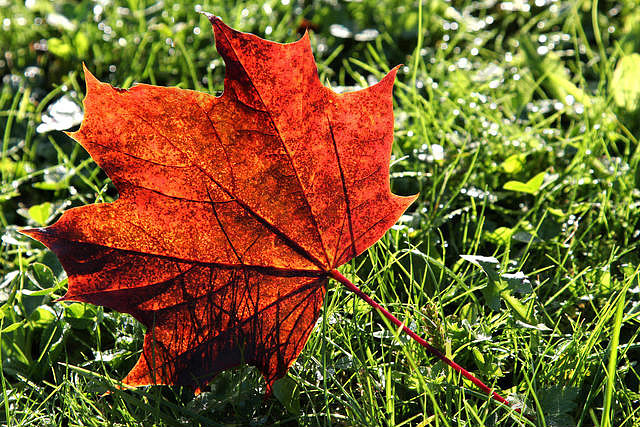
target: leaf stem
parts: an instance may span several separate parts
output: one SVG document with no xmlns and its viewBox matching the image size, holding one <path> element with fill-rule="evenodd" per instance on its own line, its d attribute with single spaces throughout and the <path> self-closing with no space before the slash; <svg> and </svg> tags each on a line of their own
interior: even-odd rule
<svg viewBox="0 0 640 427">
<path fill-rule="evenodd" d="M 365 301 L 371 306 L 376 309 L 390 321 L 397 326 L 401 328 L 407 334 L 421 345 L 427 349 L 427 351 L 457 371 L 473 383 L 485 393 L 497 401 L 511 408 L 518 413 L 522 413 L 520 408 L 512 408 L 511 404 L 504 398 L 485 384 L 471 373 L 449 358 L 439 350 L 430 344 L 406 326 L 398 319 L 379 304 L 373 300 L 337 270 L 334 269 L 328 272 L 331 277 L 341 283 L 348 289 Z"/>
</svg>

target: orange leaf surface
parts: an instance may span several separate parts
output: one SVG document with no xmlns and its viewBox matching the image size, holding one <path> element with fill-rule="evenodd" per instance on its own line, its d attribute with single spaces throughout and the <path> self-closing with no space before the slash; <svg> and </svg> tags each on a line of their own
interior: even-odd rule
<svg viewBox="0 0 640 427">
<path fill-rule="evenodd" d="M 259 368 L 269 385 L 284 375 L 305 344 L 322 308 L 326 283 L 333 270 L 374 244 L 415 199 L 391 194 L 389 184 L 389 164 L 393 133 L 392 90 L 396 69 L 371 88 L 340 95 L 321 85 L 307 35 L 292 44 L 279 44 L 233 30 L 211 15 L 217 49 L 227 63 L 223 95 L 217 97 L 194 91 L 141 84 L 125 91 L 100 82 L 86 70 L 85 118 L 80 129 L 72 135 L 111 178 L 119 193 L 117 201 L 70 209 L 51 227 L 23 231 L 54 250 L 69 276 L 69 289 L 64 299 L 98 304 L 132 315 L 147 327 L 142 357 L 123 381 L 129 385 L 174 384 L 200 387 L 222 370 L 245 362 Z"/>
</svg>

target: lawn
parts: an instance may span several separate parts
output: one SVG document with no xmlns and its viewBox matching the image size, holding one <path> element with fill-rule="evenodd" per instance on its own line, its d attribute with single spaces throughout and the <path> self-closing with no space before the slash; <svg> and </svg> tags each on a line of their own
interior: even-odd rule
<svg viewBox="0 0 640 427">
<path fill-rule="evenodd" d="M 425 0 L 302 1 L 298 0 L 179 3 L 132 0 L 57 2 L 0 0 L 0 75 L 1 186 L 0 375 L 0 424 L 14 426 L 228 425 L 455 426 L 640 426 L 640 222 L 640 54 L 640 11 L 635 0 L 517 0 L 513 1 Z M 419 198 L 377 244 L 341 268 L 341 272 L 420 335 L 522 409 L 528 418 L 494 401 L 395 328 L 338 282 L 330 282 L 322 315 L 300 356 L 266 399 L 264 382 L 256 368 L 243 366 L 218 375 L 199 395 L 187 387 L 150 386 L 126 391 L 117 386 L 140 356 L 145 329 L 130 316 L 88 304 L 54 301 L 65 293 L 68 279 L 53 253 L 17 230 L 53 224 L 70 207 L 116 200 L 117 193 L 109 178 L 77 143 L 60 131 L 77 129 L 82 118 L 83 62 L 98 79 L 126 89 L 139 82 L 222 93 L 225 65 L 216 51 L 210 23 L 199 11 L 213 12 L 231 26 L 279 42 L 292 42 L 308 29 L 321 81 L 338 92 L 371 86 L 395 66 L 402 63 L 394 91 L 395 135 L 391 164 L 391 190 L 400 195 L 420 194 Z"/>
</svg>

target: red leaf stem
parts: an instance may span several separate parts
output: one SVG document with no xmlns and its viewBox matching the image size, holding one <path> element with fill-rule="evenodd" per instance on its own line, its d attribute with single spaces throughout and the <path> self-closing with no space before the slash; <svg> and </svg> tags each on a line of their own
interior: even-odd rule
<svg viewBox="0 0 640 427">
<path fill-rule="evenodd" d="M 448 357 L 410 329 L 392 314 L 364 293 L 338 270 L 334 269 L 329 272 L 331 277 L 341 283 L 347 288 L 374 308 L 378 310 L 381 314 L 394 324 L 399 327 L 407 334 L 421 345 L 427 349 L 427 351 L 454 369 L 477 386 L 486 394 L 495 400 L 509 407 L 512 407 L 510 402 L 494 391 L 471 373 Z M 511 408 L 520 414 L 521 408 Z"/>
</svg>

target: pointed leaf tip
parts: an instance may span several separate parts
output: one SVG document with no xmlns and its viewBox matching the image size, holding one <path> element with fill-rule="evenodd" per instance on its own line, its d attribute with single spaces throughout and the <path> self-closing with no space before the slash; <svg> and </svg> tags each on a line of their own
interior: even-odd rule
<svg viewBox="0 0 640 427">
<path fill-rule="evenodd" d="M 95 87 L 101 83 L 91 72 L 88 68 L 84 62 L 83 61 L 82 67 L 83 65 L 83 71 L 85 80 L 86 90 L 87 94 L 89 92 L 90 88 Z"/>
<path fill-rule="evenodd" d="M 225 30 L 229 32 L 238 31 L 233 29 L 226 24 L 224 22 L 221 17 L 218 16 L 213 14 L 207 13 L 204 14 L 208 18 L 214 29 L 214 34 L 216 31 L 220 31 Z"/>
<path fill-rule="evenodd" d="M 38 236 L 42 235 L 45 229 L 41 228 L 24 228 L 26 229 L 21 229 L 17 231 L 20 233 L 26 235 L 35 239 L 38 240 L 37 237 Z"/>
<path fill-rule="evenodd" d="M 395 78 L 395 77 L 400 68 L 404 65 L 402 64 L 398 64 L 389 71 L 385 77 L 386 78 L 388 77 L 396 79 Z"/>
<path fill-rule="evenodd" d="M 401 65 L 397 65 L 397 66 L 390 70 L 378 83 L 373 86 L 378 87 L 384 91 L 391 92 L 393 88 L 395 81 L 397 73 Z"/>
<path fill-rule="evenodd" d="M 212 24 L 216 21 L 222 21 L 221 17 L 205 11 L 201 11 L 200 13 L 206 17 Z"/>
<path fill-rule="evenodd" d="M 18 230 L 20 234 L 26 235 L 35 240 L 47 246 L 47 242 L 49 241 L 51 236 L 48 232 L 47 228 L 33 228 L 27 229 Z"/>
<path fill-rule="evenodd" d="M 406 207 L 405 209 L 412 205 L 418 197 L 419 197 L 420 193 L 415 193 L 417 194 L 406 196 L 401 196 L 395 195 L 395 196 L 400 198 L 406 205 Z"/>
</svg>

